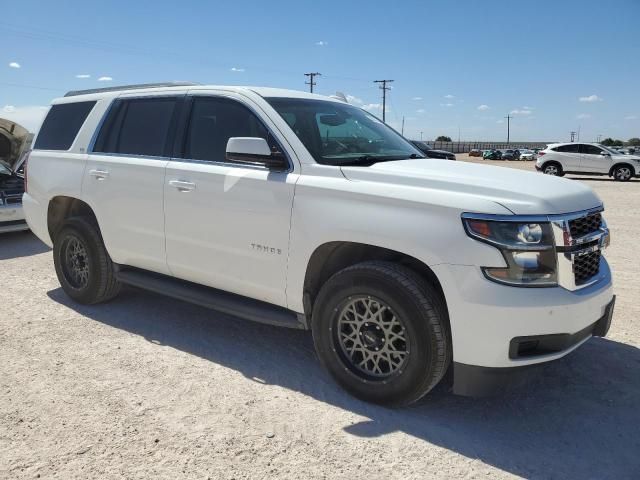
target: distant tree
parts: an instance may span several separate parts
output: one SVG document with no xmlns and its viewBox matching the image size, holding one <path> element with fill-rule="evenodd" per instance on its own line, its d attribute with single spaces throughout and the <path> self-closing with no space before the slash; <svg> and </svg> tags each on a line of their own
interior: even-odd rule
<svg viewBox="0 0 640 480">
<path fill-rule="evenodd" d="M 452 142 L 452 140 L 451 138 L 447 136 L 441 136 L 443 135 L 439 136 L 438 136 L 435 141 L 442 142 Z"/>
<path fill-rule="evenodd" d="M 636 137 L 632 137 L 634 138 L 630 138 L 627 143 L 631 146 L 640 146 L 640 138 Z"/>
<path fill-rule="evenodd" d="M 614 146 L 616 146 L 620 147 L 624 146 L 624 142 L 622 140 L 618 139 L 617 138 L 614 142 Z"/>
<path fill-rule="evenodd" d="M 607 146 L 611 146 L 615 145 L 615 140 L 613 140 L 613 139 L 609 137 L 602 140 L 601 144 Z"/>
</svg>

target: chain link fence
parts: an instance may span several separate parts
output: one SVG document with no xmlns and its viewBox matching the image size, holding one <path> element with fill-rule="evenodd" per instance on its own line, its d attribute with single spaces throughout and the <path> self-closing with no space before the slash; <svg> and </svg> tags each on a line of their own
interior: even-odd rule
<svg viewBox="0 0 640 480">
<path fill-rule="evenodd" d="M 454 153 L 467 153 L 474 149 L 479 150 L 502 149 L 520 149 L 525 148 L 529 149 L 540 148 L 545 148 L 548 144 L 554 142 L 511 142 L 507 144 L 506 142 L 471 142 L 467 141 L 463 142 L 451 142 L 429 141 L 425 141 L 423 142 L 435 149 L 444 150 Z"/>
</svg>

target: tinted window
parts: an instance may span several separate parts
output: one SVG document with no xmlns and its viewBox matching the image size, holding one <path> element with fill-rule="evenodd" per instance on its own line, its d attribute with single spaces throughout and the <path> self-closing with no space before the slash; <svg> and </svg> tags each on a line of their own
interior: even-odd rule
<svg viewBox="0 0 640 480">
<path fill-rule="evenodd" d="M 598 147 L 592 145 L 588 145 L 584 144 L 586 145 L 581 145 L 581 153 L 586 154 L 597 155 L 599 155 L 604 151 Z"/>
<path fill-rule="evenodd" d="M 171 140 L 168 138 L 178 99 L 171 97 L 163 97 L 161 98 L 153 98 L 135 99 L 118 101 L 111 110 L 100 132 L 93 151 L 98 152 L 128 154 L 151 156 L 164 156 L 167 147 Z"/>
<path fill-rule="evenodd" d="M 232 137 L 254 137 L 265 138 L 273 151 L 279 151 L 277 144 L 259 119 L 247 108 L 236 101 L 224 98 L 202 97 L 194 97 L 185 146 L 184 158 L 224 162 L 227 142 Z"/>
<path fill-rule="evenodd" d="M 46 150 L 68 150 L 73 143 L 80 129 L 96 102 L 83 102 L 53 105 L 48 113 L 38 134 L 34 148 Z"/>
<path fill-rule="evenodd" d="M 579 144 L 566 144 L 568 145 L 564 145 L 553 148 L 554 151 L 566 153 L 578 153 L 579 149 Z"/>
</svg>

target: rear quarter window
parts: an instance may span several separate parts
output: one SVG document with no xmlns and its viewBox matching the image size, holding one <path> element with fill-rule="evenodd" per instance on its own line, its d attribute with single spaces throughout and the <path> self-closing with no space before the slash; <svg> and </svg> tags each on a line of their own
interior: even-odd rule
<svg viewBox="0 0 640 480">
<path fill-rule="evenodd" d="M 49 150 L 68 150 L 71 146 L 84 122 L 96 103 L 94 100 L 89 102 L 81 102 L 53 105 L 49 111 L 39 131 L 34 147 L 34 149 Z"/>
</svg>

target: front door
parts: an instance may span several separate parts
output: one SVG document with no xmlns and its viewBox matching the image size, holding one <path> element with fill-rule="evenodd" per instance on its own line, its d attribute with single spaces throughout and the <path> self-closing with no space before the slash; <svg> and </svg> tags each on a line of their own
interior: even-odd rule
<svg viewBox="0 0 640 480">
<path fill-rule="evenodd" d="M 226 144 L 230 137 L 261 137 L 267 139 L 273 150 L 281 146 L 267 127 L 271 122 L 263 114 L 260 118 L 246 101 L 233 95 L 217 96 L 193 96 L 187 103 L 190 109 L 188 125 L 180 158 L 174 158 L 167 167 L 165 183 L 165 205 L 167 261 L 172 274 L 180 278 L 280 305 L 286 306 L 285 292 L 290 223 L 295 184 L 299 175 L 291 172 L 272 172 L 265 168 L 234 164 L 225 161 Z"/>
<path fill-rule="evenodd" d="M 581 171 L 587 173 L 595 173 L 608 174 L 612 164 L 611 156 L 603 149 L 594 145 L 586 144 L 581 144 L 581 154 L 582 158 L 581 165 Z"/>
</svg>

